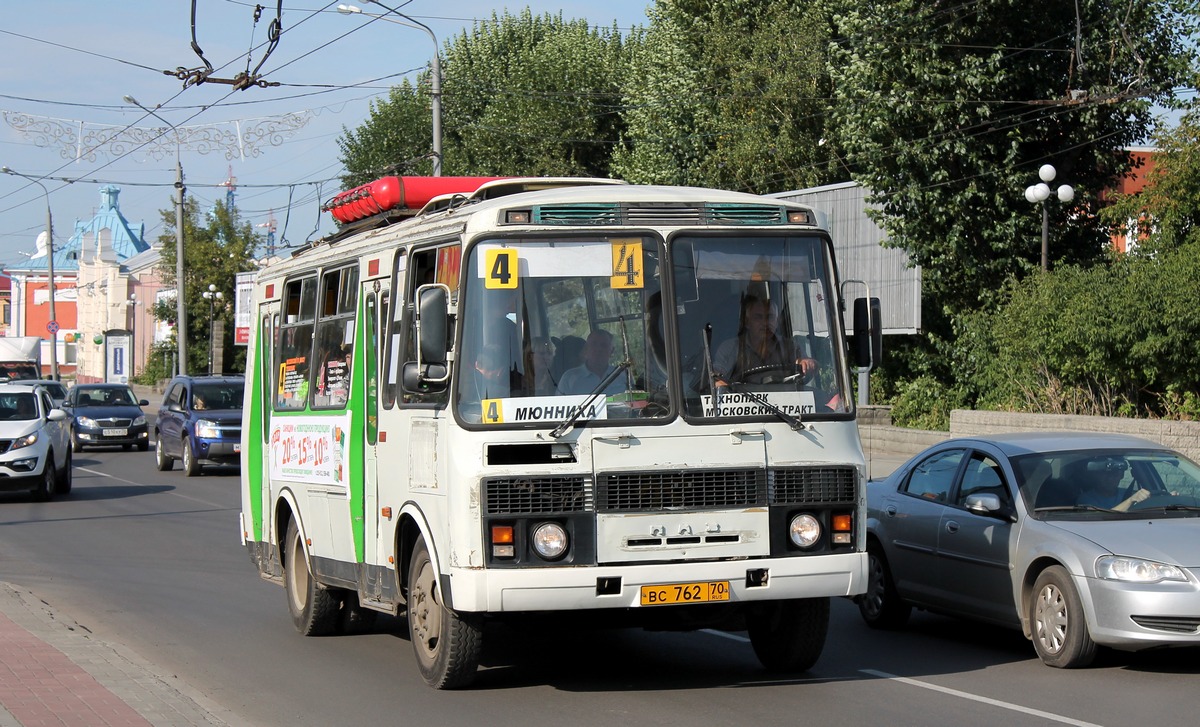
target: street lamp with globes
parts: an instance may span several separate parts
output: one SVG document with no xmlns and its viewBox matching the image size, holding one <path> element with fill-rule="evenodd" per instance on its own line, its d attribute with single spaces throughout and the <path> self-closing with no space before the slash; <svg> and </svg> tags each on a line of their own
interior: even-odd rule
<svg viewBox="0 0 1200 727">
<path fill-rule="evenodd" d="M 1061 202 L 1067 203 L 1073 200 L 1075 192 L 1071 185 L 1061 185 L 1052 192 L 1048 183 L 1054 180 L 1056 176 L 1056 170 L 1051 164 L 1044 164 L 1039 169 L 1039 176 L 1042 182 L 1028 187 L 1025 191 L 1025 198 L 1032 203 L 1041 203 L 1042 209 L 1042 234 L 1041 267 L 1044 272 L 1048 270 L 1048 244 L 1049 222 L 1047 202 L 1052 193 L 1056 195 Z"/>
<path fill-rule="evenodd" d="M 215 284 L 208 284 L 208 290 L 203 292 L 202 296 L 210 302 L 210 317 L 209 315 L 210 340 L 208 362 L 208 373 L 212 374 L 214 370 L 215 342 L 214 323 L 214 308 L 215 302 L 223 299 L 223 292 L 216 290 Z"/>
</svg>

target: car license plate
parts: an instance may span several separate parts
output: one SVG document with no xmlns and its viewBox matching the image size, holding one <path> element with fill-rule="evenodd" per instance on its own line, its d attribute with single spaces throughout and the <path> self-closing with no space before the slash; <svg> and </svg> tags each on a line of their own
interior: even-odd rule
<svg viewBox="0 0 1200 727">
<path fill-rule="evenodd" d="M 661 585 L 642 586 L 640 592 L 640 601 L 643 606 L 665 605 L 691 603 L 700 603 L 729 600 L 729 581 L 711 581 Z"/>
<path fill-rule="evenodd" d="M 115 428 L 111 429 L 103 429 L 102 432 L 103 436 L 125 436 L 129 433 L 127 429 L 118 429 Z"/>
</svg>

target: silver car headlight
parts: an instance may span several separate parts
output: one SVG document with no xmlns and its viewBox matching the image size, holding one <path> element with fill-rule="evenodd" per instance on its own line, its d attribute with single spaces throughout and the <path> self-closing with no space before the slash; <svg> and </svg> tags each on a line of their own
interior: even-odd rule
<svg viewBox="0 0 1200 727">
<path fill-rule="evenodd" d="M 822 531 L 820 523 L 812 514 L 803 513 L 794 517 L 791 521 L 789 531 L 790 538 L 795 545 L 801 548 L 810 548 L 820 539 Z"/>
<path fill-rule="evenodd" d="M 534 529 L 531 539 L 533 547 L 539 556 L 546 560 L 555 560 L 561 557 L 566 553 L 568 546 L 568 536 L 562 525 L 556 522 L 547 522 L 539 525 Z"/>
<path fill-rule="evenodd" d="M 1107 555 L 1096 559 L 1096 571 L 1099 578 L 1125 582 L 1149 584 L 1165 581 L 1188 581 L 1183 571 L 1178 567 L 1153 561 L 1125 556 Z"/>
<path fill-rule="evenodd" d="M 27 447 L 37 443 L 39 436 L 37 431 L 26 436 L 15 439 L 10 446 L 9 451 Z"/>
</svg>

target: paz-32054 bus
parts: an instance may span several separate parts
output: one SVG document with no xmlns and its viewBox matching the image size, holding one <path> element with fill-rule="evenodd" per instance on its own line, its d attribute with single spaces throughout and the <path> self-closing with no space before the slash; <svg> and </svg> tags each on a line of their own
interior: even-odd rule
<svg viewBox="0 0 1200 727">
<path fill-rule="evenodd" d="M 517 614 L 573 615 L 579 624 L 744 629 L 759 660 L 771 670 L 804 670 L 816 661 L 824 645 L 831 597 L 861 594 L 868 578 L 864 528 L 865 466 L 850 389 L 851 366 L 866 369 L 879 352 L 878 306 L 857 300 L 850 338 L 830 239 L 812 208 L 775 199 L 708 189 L 639 186 L 594 179 L 391 178 L 340 194 L 328 205 L 344 224 L 338 233 L 260 271 L 255 286 L 256 327 L 250 340 L 242 447 L 242 537 L 261 576 L 283 585 L 294 624 L 305 635 L 333 633 L 368 623 L 377 611 L 406 617 L 420 675 L 435 688 L 462 687 L 474 678 L 488 624 Z"/>
</svg>

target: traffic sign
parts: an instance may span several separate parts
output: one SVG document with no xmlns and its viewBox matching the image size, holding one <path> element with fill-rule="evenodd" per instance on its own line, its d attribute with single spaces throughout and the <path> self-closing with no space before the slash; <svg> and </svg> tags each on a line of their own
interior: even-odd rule
<svg viewBox="0 0 1200 727">
<path fill-rule="evenodd" d="M 60 327 L 56 320 L 52 320 L 47 323 L 46 327 L 47 331 L 51 334 L 56 334 L 60 329 Z"/>
</svg>

